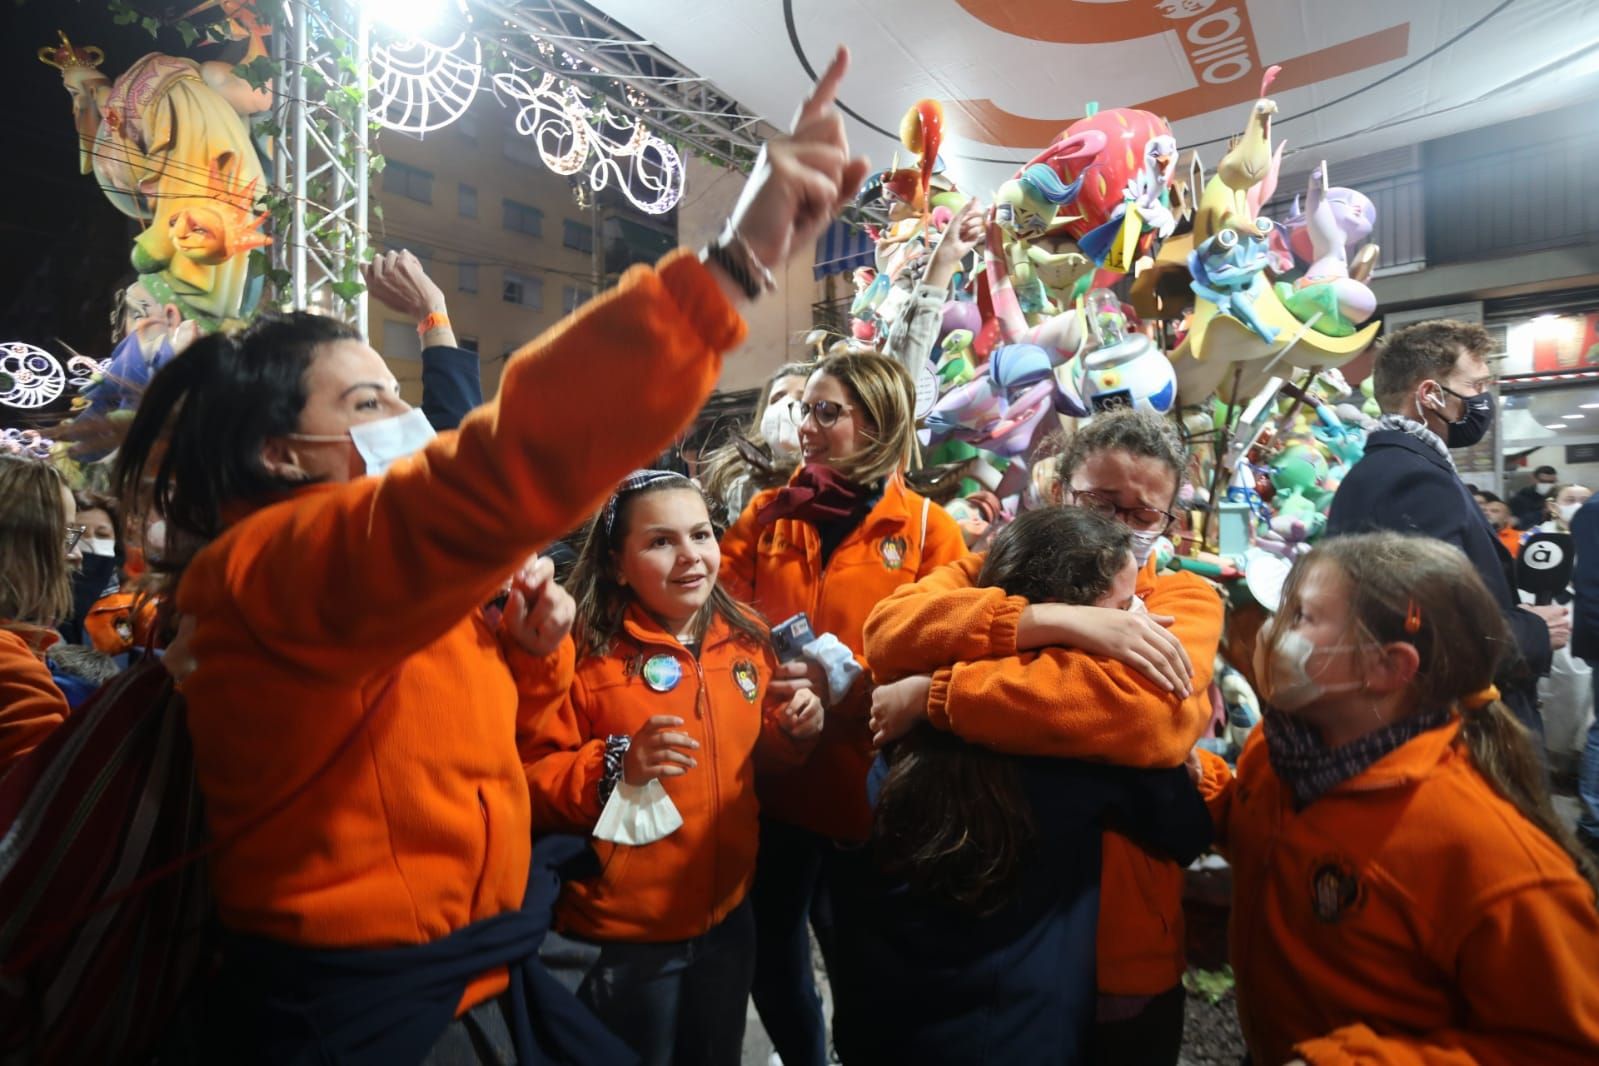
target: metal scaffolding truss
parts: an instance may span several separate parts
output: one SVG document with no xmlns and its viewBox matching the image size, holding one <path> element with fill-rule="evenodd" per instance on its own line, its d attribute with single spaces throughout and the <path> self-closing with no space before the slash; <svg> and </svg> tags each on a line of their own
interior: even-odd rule
<svg viewBox="0 0 1599 1066">
<path fill-rule="evenodd" d="M 577 71 L 607 75 L 628 87 L 623 92 L 596 85 L 613 109 L 643 121 L 659 133 L 735 169 L 747 172 L 764 138 L 760 118 L 655 47 L 579 0 L 468 0 L 473 10 L 486 17 L 477 18 L 476 31 L 515 61 L 567 79 Z M 571 57 L 572 62 L 564 62 L 560 53 Z"/>
<path fill-rule="evenodd" d="M 347 319 L 364 334 L 367 330 L 367 298 L 364 291 L 341 297 L 336 291 L 365 257 L 367 243 L 369 129 L 366 108 L 355 109 L 356 121 L 346 121 L 327 99 L 348 87 L 364 93 L 370 36 L 365 8 L 361 0 L 286 0 L 289 24 L 278 28 L 272 38 L 273 57 L 285 71 L 277 91 L 274 119 L 282 132 L 275 146 L 273 172 L 275 192 L 289 202 L 287 226 L 278 228 L 271 250 L 274 268 L 289 272 L 289 290 L 278 295 L 295 309 L 313 309 Z"/>
</svg>

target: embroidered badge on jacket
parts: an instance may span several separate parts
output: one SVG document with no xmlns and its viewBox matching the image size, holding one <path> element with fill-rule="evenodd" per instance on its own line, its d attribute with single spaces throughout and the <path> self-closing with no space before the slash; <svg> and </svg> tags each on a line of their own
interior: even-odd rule
<svg viewBox="0 0 1599 1066">
<path fill-rule="evenodd" d="M 746 659 L 740 659 L 733 664 L 733 679 L 748 702 L 755 703 L 759 690 L 759 677 L 755 663 Z"/>
<path fill-rule="evenodd" d="M 1312 871 L 1310 888 L 1313 910 L 1319 920 L 1330 924 L 1339 922 L 1344 914 L 1359 907 L 1362 900 L 1362 886 L 1351 862 L 1341 857 L 1332 857 L 1318 862 Z"/>
<path fill-rule="evenodd" d="M 900 569 L 904 564 L 908 544 L 904 537 L 886 537 L 881 543 L 880 550 L 885 568 L 892 571 Z"/>
</svg>

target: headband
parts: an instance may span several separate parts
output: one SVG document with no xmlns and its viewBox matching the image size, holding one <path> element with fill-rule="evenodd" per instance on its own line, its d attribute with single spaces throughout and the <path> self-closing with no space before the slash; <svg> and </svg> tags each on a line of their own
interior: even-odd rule
<svg viewBox="0 0 1599 1066">
<path fill-rule="evenodd" d="M 652 485 L 666 481 L 675 480 L 682 481 L 684 485 L 700 490 L 699 482 L 676 472 L 650 469 L 639 469 L 628 475 L 609 498 L 602 511 L 602 519 L 607 540 L 612 536 L 616 512 L 622 498 Z"/>
</svg>

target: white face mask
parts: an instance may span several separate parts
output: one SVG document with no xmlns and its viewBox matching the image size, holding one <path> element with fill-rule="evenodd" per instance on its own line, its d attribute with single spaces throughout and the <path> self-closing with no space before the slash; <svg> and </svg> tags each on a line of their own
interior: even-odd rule
<svg viewBox="0 0 1599 1066">
<path fill-rule="evenodd" d="M 1581 508 L 1582 502 L 1569 504 L 1557 505 L 1558 512 L 1562 521 L 1569 524 L 1577 511 Z"/>
<path fill-rule="evenodd" d="M 1317 651 L 1332 652 L 1353 650 L 1357 645 L 1334 645 L 1320 648 L 1300 633 L 1291 631 L 1275 642 L 1270 650 L 1263 695 L 1268 704 L 1279 710 L 1294 711 L 1307 707 L 1327 695 L 1360 689 L 1365 683 L 1354 681 L 1329 686 L 1310 676 L 1307 670 L 1308 658 Z M 1264 629 L 1260 639 L 1270 639 Z"/>
<path fill-rule="evenodd" d="M 1553 492 L 1556 486 L 1554 482 L 1548 483 L 1539 482 L 1534 486 L 1538 494 L 1546 496 Z"/>
<path fill-rule="evenodd" d="M 769 405 L 763 413 L 760 425 L 761 436 L 773 450 L 774 454 L 781 458 L 790 459 L 798 457 L 801 451 L 797 426 L 790 414 L 790 403 L 780 400 Z"/>
<path fill-rule="evenodd" d="M 351 426 L 346 435 L 286 434 L 289 439 L 320 443 L 333 443 L 351 440 L 364 461 L 366 473 L 371 476 L 381 476 L 394 462 L 421 451 L 437 434 L 420 408 L 413 408 L 402 414 Z"/>
<path fill-rule="evenodd" d="M 83 553 L 87 555 L 110 557 L 114 557 L 115 553 L 116 542 L 114 538 L 86 538 L 81 542 Z"/>
<path fill-rule="evenodd" d="M 1127 607 L 1127 612 L 1135 614 L 1148 614 L 1147 606 L 1141 598 L 1134 596 Z"/>
<path fill-rule="evenodd" d="M 1131 547 L 1136 565 L 1141 569 L 1145 566 L 1148 560 L 1153 553 L 1158 541 L 1162 536 L 1162 532 L 1157 530 L 1151 531 L 1141 531 L 1133 530 L 1131 534 Z"/>
</svg>

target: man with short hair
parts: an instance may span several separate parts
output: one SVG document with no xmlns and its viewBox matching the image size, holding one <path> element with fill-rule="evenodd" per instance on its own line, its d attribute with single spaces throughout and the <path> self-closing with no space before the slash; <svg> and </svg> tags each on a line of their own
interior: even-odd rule
<svg viewBox="0 0 1599 1066">
<path fill-rule="evenodd" d="M 1543 464 L 1533 471 L 1533 481 L 1511 497 L 1510 508 L 1514 514 L 1518 527 L 1525 530 L 1536 526 L 1546 518 L 1546 507 L 1549 495 L 1557 489 L 1559 480 L 1556 468 Z"/>
<path fill-rule="evenodd" d="M 1522 533 L 1516 526 L 1510 507 L 1496 494 L 1479 490 L 1474 492 L 1479 508 L 1507 550 L 1513 558 L 1519 555 Z"/>
<path fill-rule="evenodd" d="M 1478 325 L 1445 320 L 1413 324 L 1385 337 L 1377 350 L 1373 372 L 1375 398 L 1384 413 L 1378 428 L 1369 435 L 1363 458 L 1349 472 L 1332 500 L 1327 535 L 1383 530 L 1426 535 L 1452 543 L 1467 555 L 1497 602 L 1513 634 L 1519 655 L 1508 656 L 1496 680 L 1505 702 L 1529 730 L 1542 737 L 1535 679 L 1548 672 L 1553 648 L 1564 646 L 1569 635 L 1568 610 L 1562 606 L 1522 607 L 1516 592 L 1513 560 L 1458 475 L 1449 449 L 1471 447 L 1484 437 L 1494 418 L 1493 374 L 1485 359 L 1495 346 L 1488 332 Z"/>
</svg>

